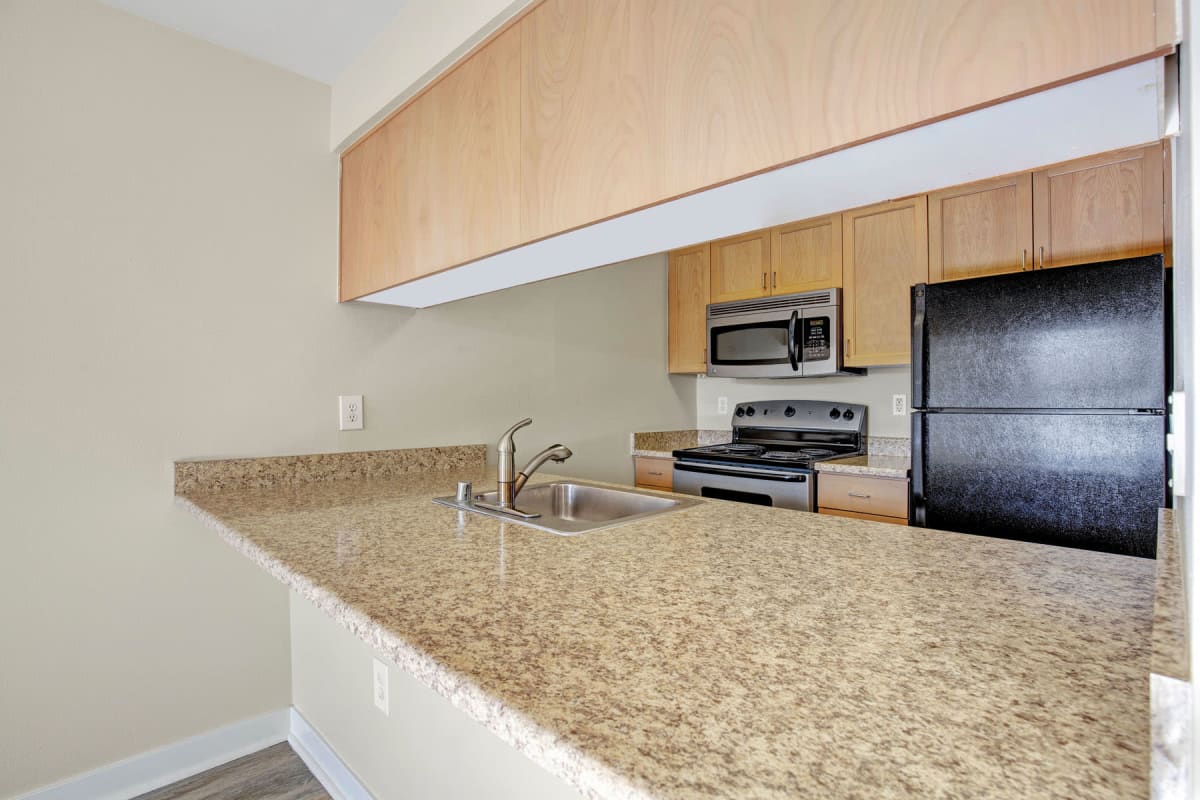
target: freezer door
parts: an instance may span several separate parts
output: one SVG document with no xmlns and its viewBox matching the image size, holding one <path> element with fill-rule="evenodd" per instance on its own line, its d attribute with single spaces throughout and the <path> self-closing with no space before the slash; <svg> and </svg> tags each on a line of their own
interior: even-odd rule
<svg viewBox="0 0 1200 800">
<path fill-rule="evenodd" d="M 1165 418 L 1159 415 L 919 413 L 914 417 L 912 522 L 924 527 L 1148 557 L 1155 557 L 1158 509 L 1165 503 Z"/>
<path fill-rule="evenodd" d="M 916 408 L 1118 409 L 1131 408 L 1163 409 L 1165 400 L 1164 284 L 1161 255 L 1089 265 L 1084 265 L 917 286 L 913 288 L 914 404 Z"/>
</svg>

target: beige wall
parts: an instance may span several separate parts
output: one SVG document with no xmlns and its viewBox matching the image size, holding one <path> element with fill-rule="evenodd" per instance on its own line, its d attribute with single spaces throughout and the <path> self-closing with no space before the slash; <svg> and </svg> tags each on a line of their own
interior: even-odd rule
<svg viewBox="0 0 1200 800">
<path fill-rule="evenodd" d="M 577 800 L 581 795 L 444 699 L 377 653 L 307 600 L 293 593 L 291 597 L 291 621 L 294 705 L 376 798 L 485 798 L 489 800 Z M 373 660 L 379 659 L 388 667 L 389 714 L 378 711 L 373 702 Z"/>
<path fill-rule="evenodd" d="M 536 424 L 520 434 L 524 453 L 559 439 L 580 453 L 563 471 L 629 481 L 628 432 L 635 428 L 691 427 L 695 411 L 695 381 L 665 376 L 665 259 L 655 257 L 423 312 L 336 303 L 337 161 L 328 148 L 329 88 L 82 0 L 0 0 L 0 266 L 0 514 L 0 798 L 290 703 L 287 591 L 171 504 L 171 461 L 188 456 L 275 454 L 490 441 L 513 420 L 529 414 Z M 336 394 L 365 394 L 367 430 L 336 432 Z"/>
<path fill-rule="evenodd" d="M 733 404 L 750 401 L 786 399 L 803 399 L 848 402 L 868 405 L 868 435 L 874 436 L 910 438 L 910 415 L 893 416 L 891 404 L 893 394 L 905 394 L 907 405 L 911 405 L 911 371 L 908 366 L 869 368 L 867 376 L 835 377 L 805 380 L 784 379 L 780 380 L 761 379 L 699 378 L 697 384 L 697 422 L 700 428 L 729 429 Z M 730 411 L 718 414 L 717 403 L 719 397 L 727 397 Z"/>
<path fill-rule="evenodd" d="M 367 49 L 354 60 L 333 83 L 330 134 L 330 148 L 340 150 L 346 148 L 372 125 L 414 94 L 489 34 L 529 4 L 533 0 L 407 0 L 391 23 L 378 34 Z"/>
</svg>

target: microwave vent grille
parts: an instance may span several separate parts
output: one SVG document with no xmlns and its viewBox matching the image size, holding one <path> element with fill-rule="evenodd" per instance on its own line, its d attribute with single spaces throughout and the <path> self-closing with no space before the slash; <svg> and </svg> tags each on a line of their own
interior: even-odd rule
<svg viewBox="0 0 1200 800">
<path fill-rule="evenodd" d="M 763 298 L 708 305 L 708 317 L 721 317 L 738 314 L 803 307 L 832 305 L 836 303 L 834 290 L 827 290 L 793 295 Z"/>
</svg>

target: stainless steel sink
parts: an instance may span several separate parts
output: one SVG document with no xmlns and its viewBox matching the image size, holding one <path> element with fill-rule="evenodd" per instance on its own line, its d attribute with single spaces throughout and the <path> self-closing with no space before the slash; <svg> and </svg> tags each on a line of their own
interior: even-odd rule
<svg viewBox="0 0 1200 800">
<path fill-rule="evenodd" d="M 613 527 L 695 505 L 701 501 L 694 499 L 668 497 L 635 490 L 624 490 L 573 482 L 555 482 L 523 488 L 517 497 L 514 513 L 478 504 L 496 505 L 499 500 L 497 492 L 478 493 L 469 502 L 458 502 L 454 496 L 434 498 L 435 503 L 495 518 L 519 523 L 560 535 L 574 535 Z"/>
</svg>

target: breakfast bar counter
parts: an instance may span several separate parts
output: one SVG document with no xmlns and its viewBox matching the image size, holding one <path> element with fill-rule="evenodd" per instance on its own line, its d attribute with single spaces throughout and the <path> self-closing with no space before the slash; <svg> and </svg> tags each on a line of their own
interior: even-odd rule
<svg viewBox="0 0 1200 800">
<path fill-rule="evenodd" d="M 494 474 L 453 456 L 451 464 L 410 458 L 401 469 L 316 468 L 313 481 L 248 479 L 208 480 L 177 469 L 177 502 L 266 570 L 489 729 L 588 797 L 713 798 L 857 797 L 1134 798 L 1148 795 L 1149 730 L 1148 687 L 1155 591 L 1155 561 L 711 500 L 641 522 L 566 538 L 433 504 L 432 497 L 454 493 L 456 479 L 472 479 L 477 491 L 494 487 Z"/>
</svg>

